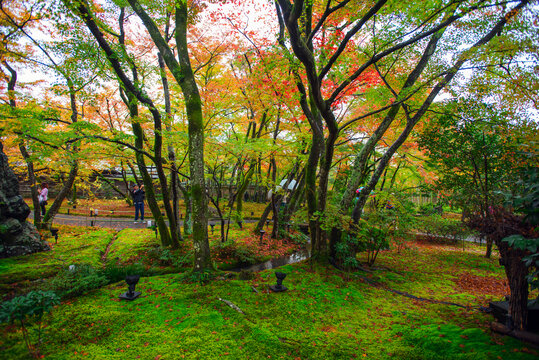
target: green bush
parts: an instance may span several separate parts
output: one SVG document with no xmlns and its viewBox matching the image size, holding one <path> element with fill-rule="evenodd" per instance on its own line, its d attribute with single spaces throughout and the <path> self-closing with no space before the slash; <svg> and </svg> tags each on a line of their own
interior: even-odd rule
<svg viewBox="0 0 539 360">
<path fill-rule="evenodd" d="M 344 234 L 341 241 L 335 244 L 336 260 L 344 269 L 348 270 L 359 267 L 359 263 L 356 258 L 356 254 L 359 250 L 358 249 L 358 241 L 356 236 L 351 234 Z"/>
<path fill-rule="evenodd" d="M 137 274 L 142 276 L 149 275 L 149 271 L 146 271 L 143 266 L 139 263 L 129 264 L 125 265 L 121 264 L 109 263 L 105 268 L 100 271 L 100 275 L 106 279 L 108 283 L 114 283 L 119 281 L 123 281 L 127 275 Z"/>
<path fill-rule="evenodd" d="M 427 203 L 425 204 L 421 204 L 418 208 L 418 212 L 423 215 L 431 215 L 435 214 L 440 215 L 443 213 L 443 207 L 440 205 L 435 204 L 431 203 Z"/>
<path fill-rule="evenodd" d="M 418 224 L 418 231 L 425 234 L 427 240 L 435 242 L 442 242 L 446 241 L 457 242 L 464 239 L 469 235 L 469 231 L 460 221 L 451 219 L 446 219 L 439 215 L 432 215 L 430 216 L 422 217 Z"/>
<path fill-rule="evenodd" d="M 205 284 L 207 283 L 215 277 L 215 273 L 208 269 L 206 269 L 202 271 L 189 271 L 184 273 L 181 277 L 182 280 L 188 283 L 194 283 Z"/>
<path fill-rule="evenodd" d="M 4 302 L 0 307 L 0 323 L 13 323 L 18 320 L 25 343 L 31 357 L 36 358 L 40 358 L 39 346 L 41 342 L 42 318 L 44 314 L 50 312 L 53 306 L 59 304 L 59 298 L 53 291 L 40 291 L 32 291 L 25 295 L 13 298 L 12 300 Z M 26 320 L 33 319 L 38 326 L 37 331 L 37 339 L 32 341 Z"/>
<path fill-rule="evenodd" d="M 310 239 L 309 236 L 306 235 L 294 227 L 295 231 L 293 232 L 286 232 L 283 237 L 287 238 L 293 242 L 294 243 L 300 245 L 304 245 L 308 243 Z"/>
<path fill-rule="evenodd" d="M 237 243 L 233 241 L 228 241 L 226 242 L 217 244 L 212 250 L 218 258 L 225 259 L 233 259 L 237 261 L 239 266 L 248 265 L 256 263 L 256 256 L 254 252 L 248 248 Z"/>
<path fill-rule="evenodd" d="M 388 228 L 379 228 L 370 225 L 364 222 L 359 234 L 360 240 L 358 244 L 358 251 L 367 251 L 367 262 L 369 266 L 373 265 L 380 250 L 389 249 L 389 243 Z"/>
<path fill-rule="evenodd" d="M 180 268 L 184 267 L 188 265 L 192 262 L 192 255 L 189 251 L 188 253 L 178 255 L 173 251 L 169 249 L 158 246 L 149 250 L 147 254 L 147 258 L 156 262 L 162 266 L 171 266 L 176 268 Z"/>
<path fill-rule="evenodd" d="M 50 280 L 47 286 L 49 289 L 54 291 L 62 298 L 67 298 L 79 296 L 91 290 L 99 288 L 105 285 L 109 282 L 105 276 L 101 274 L 92 266 L 88 264 L 76 264 L 60 272 Z"/>
</svg>

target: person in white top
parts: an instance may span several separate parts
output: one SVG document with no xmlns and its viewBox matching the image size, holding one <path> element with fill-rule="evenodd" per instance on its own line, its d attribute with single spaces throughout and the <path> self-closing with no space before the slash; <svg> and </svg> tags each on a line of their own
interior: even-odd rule
<svg viewBox="0 0 539 360">
<path fill-rule="evenodd" d="M 39 194 L 38 197 L 40 207 L 42 216 L 44 216 L 46 211 L 45 205 L 46 206 L 47 205 L 48 195 L 48 186 L 46 183 L 42 183 L 41 185 L 41 189 Z"/>
</svg>

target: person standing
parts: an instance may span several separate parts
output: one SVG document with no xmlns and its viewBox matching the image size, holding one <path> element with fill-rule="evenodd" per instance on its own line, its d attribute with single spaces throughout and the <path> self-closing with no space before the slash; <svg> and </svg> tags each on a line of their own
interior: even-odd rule
<svg viewBox="0 0 539 360">
<path fill-rule="evenodd" d="M 46 208 L 48 197 L 48 186 L 45 182 L 41 184 L 41 189 L 38 196 L 39 204 L 41 211 L 41 215 L 44 216 L 46 212 Z"/>
<path fill-rule="evenodd" d="M 139 186 L 135 183 L 132 193 L 133 200 L 135 208 L 135 216 L 134 223 L 138 223 L 139 212 L 140 214 L 140 218 L 142 223 L 144 220 L 144 205 L 145 193 L 143 189 L 144 185 Z"/>
</svg>

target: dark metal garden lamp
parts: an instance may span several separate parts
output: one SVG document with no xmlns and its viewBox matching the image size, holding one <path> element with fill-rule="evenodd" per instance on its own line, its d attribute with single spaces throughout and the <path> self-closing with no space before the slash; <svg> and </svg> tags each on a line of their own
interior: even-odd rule
<svg viewBox="0 0 539 360">
<path fill-rule="evenodd" d="M 269 226 L 270 220 L 271 219 L 266 219 L 266 225 Z"/>
<path fill-rule="evenodd" d="M 240 228 L 241 230 L 242 228 L 243 221 L 240 220 L 239 222 L 238 220 L 238 224 Z"/>
<path fill-rule="evenodd" d="M 213 222 L 209 224 L 211 228 L 211 232 L 213 236 L 214 231 L 215 223 L 213 223 Z"/>
<path fill-rule="evenodd" d="M 51 231 L 51 235 L 54 236 L 55 240 L 56 245 L 58 241 L 58 235 L 59 229 L 53 228 L 51 228 L 50 231 Z"/>
<path fill-rule="evenodd" d="M 138 282 L 140 278 L 140 275 L 127 275 L 125 280 L 128 286 L 128 290 L 127 292 L 120 295 L 119 294 L 119 298 L 124 300 L 128 300 L 130 301 L 135 299 L 142 294 L 139 292 L 135 291 L 135 287 Z"/>
<path fill-rule="evenodd" d="M 288 290 L 285 286 L 282 285 L 282 283 L 284 279 L 287 275 L 286 273 L 278 272 L 276 272 L 275 275 L 277 279 L 277 281 L 276 285 L 273 285 L 269 286 L 270 290 L 271 290 L 274 292 L 282 292 Z"/>
<path fill-rule="evenodd" d="M 264 234 L 265 234 L 265 231 L 264 230 L 260 230 L 260 243 L 262 243 Z"/>
</svg>

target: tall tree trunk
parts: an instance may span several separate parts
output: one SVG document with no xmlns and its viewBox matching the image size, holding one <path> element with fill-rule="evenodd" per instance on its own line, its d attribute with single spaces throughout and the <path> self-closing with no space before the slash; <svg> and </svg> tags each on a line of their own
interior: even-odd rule
<svg viewBox="0 0 539 360">
<path fill-rule="evenodd" d="M 323 257 L 324 254 L 320 252 L 323 248 L 320 244 L 321 240 L 320 227 L 320 222 L 318 216 L 315 215 L 318 209 L 318 202 L 316 182 L 316 176 L 318 168 L 319 160 L 323 155 L 324 139 L 321 129 L 322 127 L 319 115 L 317 113 L 316 118 L 317 123 L 313 128 L 313 124 L 311 124 L 312 132 L 312 142 L 306 167 L 305 184 L 305 190 L 309 223 L 309 228 L 311 237 L 312 257 L 317 258 Z"/>
<path fill-rule="evenodd" d="M 278 228 L 278 217 L 277 200 L 280 204 L 282 195 L 277 196 L 276 191 L 276 187 L 272 193 L 271 198 L 271 209 L 273 213 L 273 227 L 271 237 L 276 239 Z M 274 157 L 272 154 L 271 161 L 271 170 L 272 182 L 277 187 L 277 165 Z"/>
<path fill-rule="evenodd" d="M 207 229 L 207 201 L 205 191 L 204 166 L 204 125 L 201 104 L 201 99 L 191 66 L 187 44 L 187 0 L 179 0 L 177 4 L 175 17 L 176 27 L 176 40 L 179 62 L 179 67 L 172 65 L 173 69 L 171 69 L 180 85 L 184 96 L 188 121 L 190 174 L 191 178 L 191 192 L 193 200 L 193 213 L 194 217 L 193 226 L 194 258 L 194 271 L 203 271 L 212 267 Z"/>
<path fill-rule="evenodd" d="M 45 229 L 50 229 L 53 221 L 60 208 L 62 203 L 72 188 L 78 173 L 79 165 L 76 156 L 78 149 L 76 145 L 73 145 L 71 149 L 71 160 L 69 158 L 70 168 L 67 180 L 63 184 L 54 201 L 44 215 L 40 228 Z M 76 93 L 74 86 L 70 78 L 66 77 L 70 98 L 71 117 L 70 118 L 72 125 L 78 121 L 78 115 Z M 69 147 L 67 147 L 68 151 Z"/>
<path fill-rule="evenodd" d="M 155 191 L 151 176 L 148 172 L 142 152 L 137 151 L 135 154 L 138 168 L 144 184 L 146 199 L 151 211 L 159 231 L 162 246 L 170 246 L 172 243 L 168 227 L 163 217 L 155 196 Z M 133 133 L 135 137 L 135 147 L 140 150 L 143 150 L 144 146 L 144 134 L 141 126 L 138 122 L 138 100 L 131 94 L 127 92 L 127 100 L 126 104 L 129 108 Z"/>
<path fill-rule="evenodd" d="M 528 314 L 528 304 L 529 284 L 526 277 L 529 273 L 529 270 L 522 259 L 526 254 L 522 251 L 508 248 L 504 242 L 499 248 L 502 256 L 504 266 L 510 289 L 509 312 L 514 328 L 518 330 L 526 330 L 528 326 L 527 322 Z"/>
<path fill-rule="evenodd" d="M 21 139 L 19 143 L 19 149 L 27 165 L 28 180 L 29 180 L 34 211 L 34 225 L 37 227 L 41 222 L 41 212 L 39 204 L 38 192 L 33 162 L 27 150 L 24 139 Z M 3 63 L 11 75 L 8 84 L 8 94 L 10 107 L 14 110 L 16 109 L 15 87 L 17 82 L 17 72 L 5 60 Z"/>
<path fill-rule="evenodd" d="M 162 151 L 162 142 L 161 115 L 150 98 L 138 87 L 138 82 L 136 68 L 135 64 L 130 60 L 129 56 L 126 57 L 133 75 L 133 82 L 127 76 L 119 60 L 120 56 L 115 52 L 107 41 L 86 4 L 82 2 L 78 2 L 70 5 L 76 7 L 72 10 L 79 15 L 95 38 L 103 51 L 117 76 L 121 84 L 121 94 L 124 90 L 129 99 L 123 99 L 129 108 L 131 113 L 136 109 L 138 117 L 138 110 L 137 103 L 139 102 L 145 105 L 153 117 L 154 123 L 154 155 L 152 159 L 156 167 L 157 174 L 162 188 L 165 210 L 172 228 L 174 229 L 176 225 L 170 204 L 166 175 L 163 170 L 161 153 Z M 137 163 L 141 172 L 146 189 L 149 204 L 160 231 L 163 244 L 177 246 L 179 241 L 171 237 L 159 209 L 152 204 L 155 199 L 151 182 L 151 178 L 147 171 L 142 152 L 136 152 Z M 137 121 L 132 121 L 133 130 L 135 135 L 138 149 L 143 149 L 143 138 L 144 134 L 140 125 Z M 123 21 L 123 17 L 124 13 L 122 8 L 120 15 L 120 44 L 122 45 L 124 40 Z M 125 53 L 125 48 L 121 46 L 122 51 Z M 137 117 L 132 115 L 133 120 Z M 136 5 L 140 6 L 135 0 Z"/>
<path fill-rule="evenodd" d="M 317 210 L 318 214 L 325 214 L 327 202 L 327 197 L 329 177 L 329 173 L 331 168 L 335 146 L 335 143 L 337 139 L 338 133 L 330 130 L 328 137 L 325 141 L 325 148 L 320 161 L 320 170 L 318 190 L 318 205 Z M 317 226 L 316 242 L 313 245 L 313 253 L 321 260 L 327 259 L 328 253 L 327 238 L 326 231 L 322 229 L 322 224 L 319 219 Z"/>
<path fill-rule="evenodd" d="M 177 169 L 175 152 L 173 147 L 170 143 L 167 147 L 168 153 L 168 158 L 170 165 L 171 193 L 172 195 L 172 210 L 176 225 L 171 231 L 173 238 L 177 239 L 181 241 L 182 239 L 180 224 L 179 207 L 179 178 Z M 165 101 L 165 111 L 166 115 L 165 120 L 165 127 L 167 132 L 172 131 L 172 120 L 170 96 L 168 81 L 166 75 L 165 64 L 161 54 L 158 52 L 158 61 L 160 69 Z"/>
<path fill-rule="evenodd" d="M 194 76 L 189 57 L 189 52 L 187 44 L 187 0 L 176 1 L 175 22 L 176 27 L 175 36 L 178 54 L 178 62 L 166 41 L 161 34 L 156 24 L 148 15 L 137 0 L 128 0 L 131 7 L 142 21 L 162 56 L 165 63 L 182 89 L 184 97 L 188 122 L 189 148 L 189 154 L 191 185 L 192 204 L 194 218 L 193 227 L 194 262 L 194 272 L 200 272 L 212 268 L 207 229 L 207 200 L 205 192 L 204 167 L 204 127 L 200 94 Z"/>
<path fill-rule="evenodd" d="M 102 174 L 99 172 L 94 170 L 94 174 L 100 179 L 106 183 L 118 194 L 123 197 L 127 204 L 132 205 L 132 202 L 130 197 L 128 187 L 127 189 L 127 193 L 125 193 L 119 188 L 114 183 L 114 182 L 108 179 Z M 74 184 L 73 189 L 73 193 L 76 193 L 76 184 Z M 76 199 L 76 196 L 73 197 Z"/>
<path fill-rule="evenodd" d="M 39 197 L 38 186 L 36 179 L 34 169 L 34 165 L 27 150 L 25 145 L 24 140 L 21 139 L 19 146 L 20 151 L 27 165 L 28 179 L 30 184 L 32 200 L 33 205 L 34 209 L 33 211 L 34 215 L 34 224 L 37 228 L 41 221 L 41 213 L 38 195 Z"/>
<path fill-rule="evenodd" d="M 192 200 L 189 187 L 185 187 L 178 183 L 178 185 L 183 196 L 185 209 L 184 226 L 184 233 L 187 237 L 192 234 L 193 224 Z"/>
<path fill-rule="evenodd" d="M 282 219 L 284 223 L 290 223 L 291 217 L 295 212 L 302 201 L 304 193 L 305 185 L 305 168 L 303 168 L 298 178 L 296 187 L 292 193 L 288 202 L 285 210 Z"/>
<path fill-rule="evenodd" d="M 243 221 L 243 199 L 246 191 L 250 183 L 251 177 L 255 173 L 256 165 L 256 160 L 252 160 L 249 169 L 245 175 L 244 174 L 243 181 L 238 185 L 238 189 L 236 191 L 236 220 L 238 223 Z"/>
</svg>

